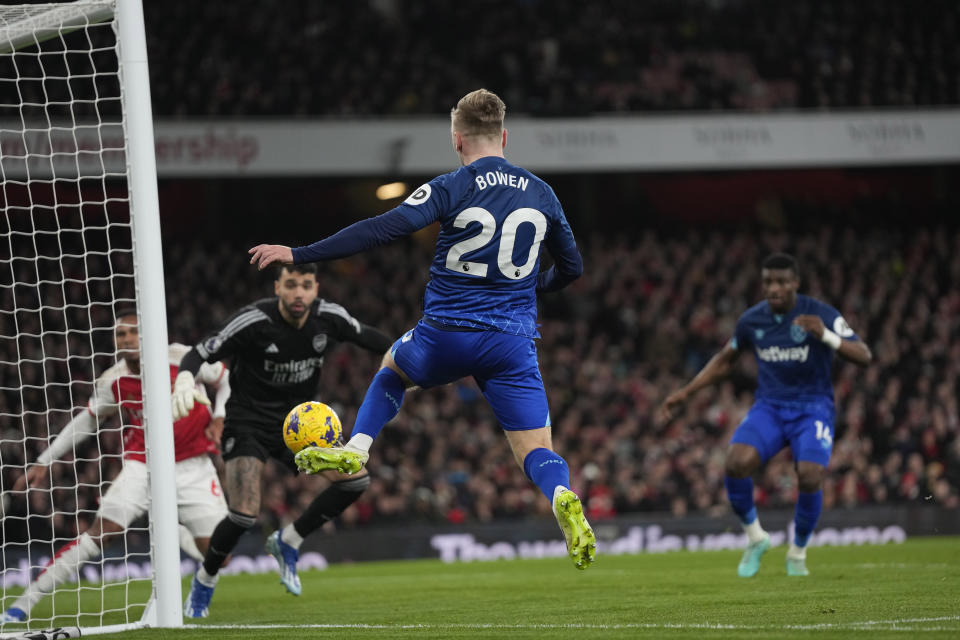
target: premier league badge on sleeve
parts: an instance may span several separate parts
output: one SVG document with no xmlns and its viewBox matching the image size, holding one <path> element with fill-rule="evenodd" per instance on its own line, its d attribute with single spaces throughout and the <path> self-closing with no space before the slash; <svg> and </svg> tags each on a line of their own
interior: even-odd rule
<svg viewBox="0 0 960 640">
<path fill-rule="evenodd" d="M 838 316 L 834 321 L 832 330 L 842 338 L 849 338 L 855 334 L 842 316 Z"/>
<path fill-rule="evenodd" d="M 432 192 L 431 185 L 429 183 L 424 184 L 411 194 L 404 202 L 405 204 L 417 206 L 425 202 L 429 199 Z"/>
<path fill-rule="evenodd" d="M 207 352 L 207 354 L 200 353 L 203 357 L 207 357 L 207 355 L 217 353 L 223 345 L 223 339 L 218 335 L 216 335 L 207 339 L 202 345 Z"/>
<path fill-rule="evenodd" d="M 798 325 L 791 325 L 790 329 L 791 337 L 795 343 L 802 343 L 806 339 L 807 335 L 807 331 Z"/>
</svg>

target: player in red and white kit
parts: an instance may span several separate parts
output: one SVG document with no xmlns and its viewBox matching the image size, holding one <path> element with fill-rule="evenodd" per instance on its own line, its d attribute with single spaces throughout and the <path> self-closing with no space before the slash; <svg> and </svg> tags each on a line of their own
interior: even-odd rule
<svg viewBox="0 0 960 640">
<path fill-rule="evenodd" d="M 14 486 L 14 491 L 21 491 L 28 486 L 36 486 L 46 478 L 52 462 L 73 451 L 78 443 L 94 433 L 103 419 L 120 412 L 123 425 L 123 468 L 102 498 L 99 510 L 91 526 L 76 539 L 59 550 L 52 561 L 7 611 L 0 615 L 0 622 L 24 622 L 35 604 L 60 584 L 76 575 L 81 564 L 100 555 L 102 548 L 112 535 L 123 533 L 128 525 L 146 512 L 150 501 L 145 454 L 138 326 L 136 312 L 120 312 L 115 327 L 116 348 L 120 361 L 97 378 L 94 394 L 85 409 L 71 420 Z M 213 416 L 204 389 L 198 383 L 195 395 L 197 402 L 188 414 L 174 423 L 174 439 L 178 513 L 181 528 L 188 531 L 201 555 L 205 552 L 214 528 L 227 514 L 227 507 L 215 468 L 208 454 L 217 451 L 229 389 L 225 367 L 220 363 L 202 365 L 196 380 L 217 389 Z M 169 369 L 172 383 L 176 377 L 180 361 L 190 348 L 179 344 L 169 346 Z"/>
</svg>

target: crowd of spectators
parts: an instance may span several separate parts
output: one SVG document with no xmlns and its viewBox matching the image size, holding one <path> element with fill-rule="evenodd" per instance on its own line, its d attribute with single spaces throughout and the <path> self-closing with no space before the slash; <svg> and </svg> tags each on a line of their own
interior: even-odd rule
<svg viewBox="0 0 960 640">
<path fill-rule="evenodd" d="M 860 231 L 850 228 L 793 234 L 711 230 L 676 234 L 646 230 L 625 238 L 597 235 L 583 239 L 586 275 L 566 291 L 542 298 L 541 369 L 550 399 L 556 446 L 570 463 L 574 486 L 583 493 L 592 518 L 644 511 L 724 515 L 728 511 L 723 485 L 723 455 L 732 432 L 751 404 L 755 380 L 754 360 L 744 356 L 730 382 L 698 395 L 681 418 L 666 426 L 654 423 L 655 408 L 668 392 L 694 373 L 730 338 L 737 316 L 759 298 L 759 263 L 768 251 L 793 250 L 803 267 L 803 291 L 833 303 L 875 352 L 875 363 L 864 371 L 844 362 L 836 365 L 837 440 L 824 495 L 827 508 L 906 501 L 960 507 L 960 412 L 960 293 L 950 284 L 960 278 L 960 233 L 943 229 Z M 373 451 L 371 490 L 341 518 L 346 525 L 416 520 L 439 522 L 481 521 L 546 514 L 550 508 L 514 461 L 496 420 L 472 380 L 437 389 L 410 393 L 400 415 L 384 429 Z M 321 296 L 345 305 L 358 317 L 397 336 L 415 324 L 430 257 L 430 246 L 411 241 L 327 266 L 321 273 Z M 378 362 L 375 356 L 344 346 L 326 361 L 320 398 L 333 404 L 349 426 Z M 220 315 L 235 300 L 250 299 L 248 266 L 228 249 L 206 256 L 188 246 L 175 249 L 180 281 L 196 281 L 214 265 L 234 265 L 237 274 L 216 281 L 234 283 L 235 292 L 211 290 L 200 314 Z M 279 470 L 267 479 L 263 517 L 267 527 L 289 520 L 310 500 L 304 481 Z M 793 506 L 797 488 L 789 451 L 768 466 L 759 482 L 758 504 L 767 507 Z M 188 342 L 200 338 L 202 322 L 171 313 L 171 333 Z M 195 306 L 191 293 L 178 298 L 172 287 L 171 309 Z"/>
<path fill-rule="evenodd" d="M 573 116 L 608 113 L 692 110 L 760 110 L 960 105 L 960 5 L 950 0 L 926 0 L 922 2 L 838 0 L 666 0 L 587 2 L 572 0 L 490 0 L 477 4 L 430 0 L 371 0 L 352 2 L 286 2 L 275 7 L 256 0 L 145 2 L 154 115 L 162 118 L 444 115 L 464 93 L 482 85 L 501 94 L 514 114 Z M 20 78 L 15 89 L 24 101 L 37 104 L 22 111 L 0 105 L 0 117 L 107 117 L 119 111 L 110 25 L 44 42 L 45 57 L 24 53 L 15 64 L 0 56 L 0 77 Z M 43 77 L 71 76 L 69 88 L 45 81 Z M 97 49 L 87 54 L 87 37 Z M 64 46 L 79 53 L 63 55 Z"/>
<path fill-rule="evenodd" d="M 581 236 L 585 275 L 565 291 L 542 297 L 540 361 L 553 417 L 555 445 L 570 463 L 573 487 L 581 493 L 592 520 L 645 511 L 727 515 L 722 461 L 730 436 L 752 402 L 756 364 L 745 356 L 728 382 L 698 395 L 679 419 L 665 425 L 654 422 L 655 407 L 729 339 L 738 315 L 759 298 L 759 262 L 771 250 L 789 250 L 800 259 L 803 292 L 833 303 L 874 352 L 874 363 L 864 370 L 840 361 L 835 368 L 836 417 L 834 453 L 824 488 L 826 508 L 906 502 L 960 508 L 960 290 L 960 233 L 951 228 L 881 226 L 871 229 L 825 226 L 818 231 L 766 232 L 702 228 L 684 233 L 640 228 L 629 234 Z M 385 428 L 372 451 L 372 487 L 340 519 L 341 526 L 374 525 L 398 521 L 473 522 L 547 515 L 549 506 L 514 461 L 496 420 L 472 380 L 409 395 L 398 417 Z M 273 291 L 268 278 L 258 284 L 242 253 L 226 242 L 215 248 L 183 240 L 166 246 L 170 339 L 192 344 L 239 306 Z M 321 297 L 342 304 L 360 319 L 397 336 L 416 323 L 430 256 L 429 243 L 410 240 L 325 266 L 320 273 Z M 67 487 L 54 493 L 64 513 L 51 519 L 46 492 L 31 492 L 32 532 L 56 530 L 59 536 L 72 536 L 73 509 L 95 509 L 96 486 L 116 474 L 120 460 L 111 456 L 100 463 L 60 464 L 54 467 L 55 483 Z M 7 428 L 2 435 L 4 487 L 44 448 L 45 429 L 57 430 L 90 387 L 76 371 L 77 381 L 64 387 L 50 386 L 36 399 L 52 410 L 28 415 L 27 440 Z M 333 405 L 349 428 L 379 360 L 373 355 L 345 345 L 327 357 L 318 398 Z M 316 492 L 315 481 L 270 465 L 264 479 L 263 526 L 270 529 L 295 517 Z M 791 507 L 798 487 L 788 451 L 768 464 L 757 484 L 760 507 Z M 96 457 L 95 447 L 117 452 L 118 432 L 108 429 L 77 456 Z M 5 340 L 4 360 L 16 359 Z M 47 363 L 49 377 L 63 364 Z"/>
<path fill-rule="evenodd" d="M 443 114 L 466 92 L 482 85 L 500 93 L 514 113 L 567 116 L 611 112 L 663 110 L 826 108 L 960 104 L 960 58 L 957 47 L 960 19 L 957 3 L 943 0 L 909 3 L 898 0 L 797 0 L 789 3 L 760 0 L 676 0 L 585 2 L 574 0 L 492 0 L 477 4 L 427 0 L 373 0 L 365 2 L 298 2 L 271 9 L 253 0 L 201 3 L 174 0 L 146 5 L 155 112 L 165 116 L 211 116 Z"/>
</svg>

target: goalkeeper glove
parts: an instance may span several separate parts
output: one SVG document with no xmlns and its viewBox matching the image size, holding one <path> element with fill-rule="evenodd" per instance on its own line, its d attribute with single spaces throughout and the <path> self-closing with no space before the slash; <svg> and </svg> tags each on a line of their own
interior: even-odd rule
<svg viewBox="0 0 960 640">
<path fill-rule="evenodd" d="M 210 401 L 201 390 L 197 388 L 193 374 L 188 371 L 181 371 L 178 374 L 173 386 L 172 397 L 172 411 L 174 422 L 188 415 L 194 407 L 196 402 L 210 406 Z"/>
</svg>

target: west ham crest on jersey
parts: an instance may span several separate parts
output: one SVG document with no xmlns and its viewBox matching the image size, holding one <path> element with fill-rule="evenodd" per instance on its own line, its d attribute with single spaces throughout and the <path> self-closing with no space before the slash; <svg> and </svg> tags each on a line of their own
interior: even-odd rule
<svg viewBox="0 0 960 640">
<path fill-rule="evenodd" d="M 327 334 L 319 334 L 314 336 L 312 344 L 313 348 L 316 352 L 321 354 L 324 352 L 327 342 Z"/>
<path fill-rule="evenodd" d="M 802 343 L 806 339 L 807 333 L 805 329 L 798 325 L 791 325 L 790 330 L 791 337 L 795 343 Z"/>
</svg>

